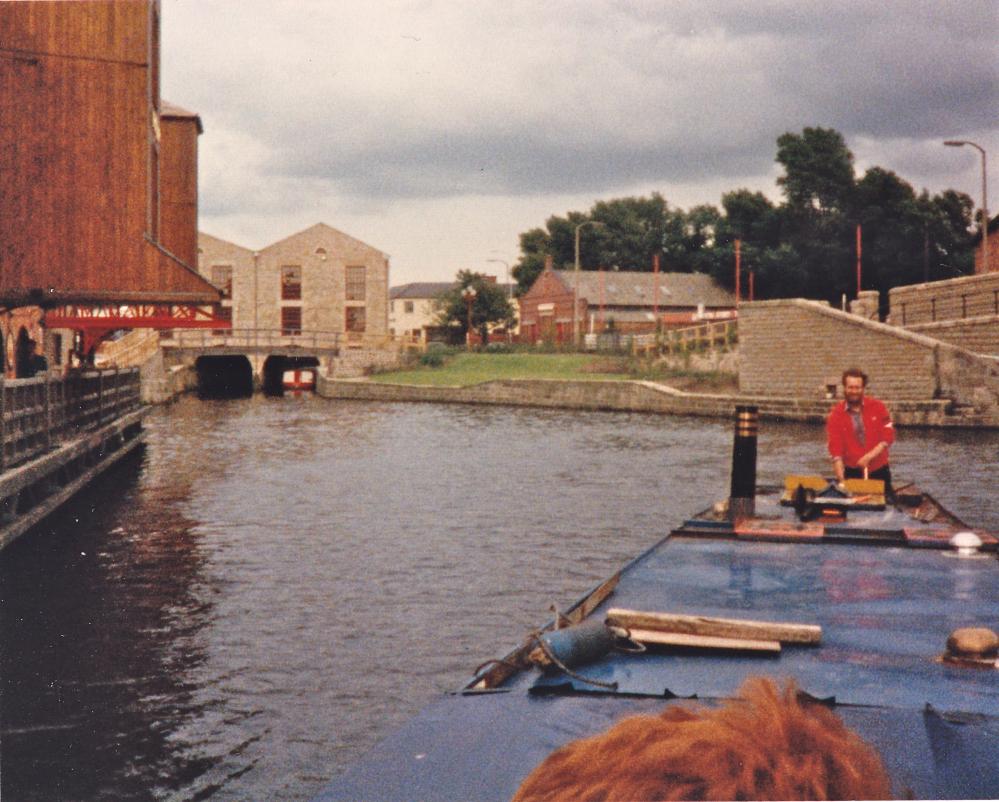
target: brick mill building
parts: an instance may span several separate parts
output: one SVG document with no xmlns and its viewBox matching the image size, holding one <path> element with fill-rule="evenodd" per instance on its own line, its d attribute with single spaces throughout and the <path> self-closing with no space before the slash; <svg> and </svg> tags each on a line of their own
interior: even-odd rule
<svg viewBox="0 0 999 802">
<path fill-rule="evenodd" d="M 582 334 L 599 334 L 611 329 L 624 333 L 646 333 L 655 331 L 658 326 L 679 327 L 705 320 L 721 320 L 735 317 L 735 299 L 733 294 L 721 287 L 709 275 L 697 273 L 660 273 L 625 271 L 578 271 L 578 322 Z M 573 307 L 577 276 L 576 272 L 545 269 L 520 300 L 520 339 L 526 342 L 548 341 L 558 343 L 571 342 L 573 338 Z"/>
<path fill-rule="evenodd" d="M 241 330 L 266 331 L 288 338 L 309 332 L 344 333 L 347 344 L 373 344 L 389 335 L 388 312 L 389 258 L 385 253 L 327 225 L 320 223 L 256 251 L 203 233 L 199 235 L 198 271 L 223 292 L 222 315 L 230 320 L 234 332 Z"/>
<path fill-rule="evenodd" d="M 21 376 L 26 349 L 35 341 L 41 345 L 52 368 L 65 364 L 71 350 L 88 351 L 113 330 L 149 325 L 154 319 L 218 302 L 218 292 L 196 272 L 197 202 L 197 140 L 202 128 L 198 116 L 169 105 L 159 97 L 160 5 L 152 0 L 81 1 L 75 2 L 6 2 L 0 3 L 0 288 L 0 375 Z"/>
</svg>

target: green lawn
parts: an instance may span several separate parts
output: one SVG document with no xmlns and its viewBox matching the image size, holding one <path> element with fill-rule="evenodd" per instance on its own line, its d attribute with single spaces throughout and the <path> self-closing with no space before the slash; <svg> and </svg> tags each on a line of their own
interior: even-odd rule
<svg viewBox="0 0 999 802">
<path fill-rule="evenodd" d="M 622 380 L 633 378 L 629 371 L 627 358 L 576 354 L 500 354 L 460 353 L 445 357 L 444 365 L 437 367 L 418 366 L 412 369 L 379 373 L 371 376 L 373 382 L 462 386 L 500 379 L 581 379 Z"/>
</svg>

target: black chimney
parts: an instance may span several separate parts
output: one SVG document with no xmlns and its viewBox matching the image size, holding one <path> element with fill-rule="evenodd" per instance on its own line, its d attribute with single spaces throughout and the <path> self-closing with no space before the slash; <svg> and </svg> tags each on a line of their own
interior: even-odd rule
<svg viewBox="0 0 999 802">
<path fill-rule="evenodd" d="M 736 408 L 729 507 L 729 520 L 733 521 L 753 516 L 755 512 L 756 472 L 757 453 L 758 411 L 757 406 L 737 406 Z"/>
</svg>

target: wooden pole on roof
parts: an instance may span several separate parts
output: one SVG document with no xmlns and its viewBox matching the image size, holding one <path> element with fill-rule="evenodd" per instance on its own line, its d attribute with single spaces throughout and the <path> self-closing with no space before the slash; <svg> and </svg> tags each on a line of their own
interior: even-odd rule
<svg viewBox="0 0 999 802">
<path fill-rule="evenodd" d="M 737 309 L 741 301 L 740 285 L 741 249 L 741 240 L 736 238 L 735 243 L 735 300 Z"/>
<path fill-rule="evenodd" d="M 653 312 L 656 329 L 658 332 L 659 326 L 659 284 L 660 256 L 658 252 L 653 255 L 653 272 L 654 276 L 653 299 Z"/>
</svg>

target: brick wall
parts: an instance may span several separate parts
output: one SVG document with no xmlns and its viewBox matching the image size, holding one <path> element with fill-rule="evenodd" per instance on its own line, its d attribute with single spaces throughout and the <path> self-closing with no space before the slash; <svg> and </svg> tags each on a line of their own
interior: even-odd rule
<svg viewBox="0 0 999 802">
<path fill-rule="evenodd" d="M 529 290 L 519 299 L 519 313 L 522 337 L 527 341 L 532 343 L 541 340 L 549 340 L 560 342 L 571 340 L 572 332 L 574 292 L 572 288 L 567 288 L 551 270 L 545 270 L 539 276 Z M 585 318 L 585 308 L 579 315 L 580 326 Z"/>
<path fill-rule="evenodd" d="M 992 316 L 999 316 L 999 272 L 947 280 L 897 287 L 889 291 L 891 323 L 897 326 L 908 327 L 928 323 Z"/>
</svg>

